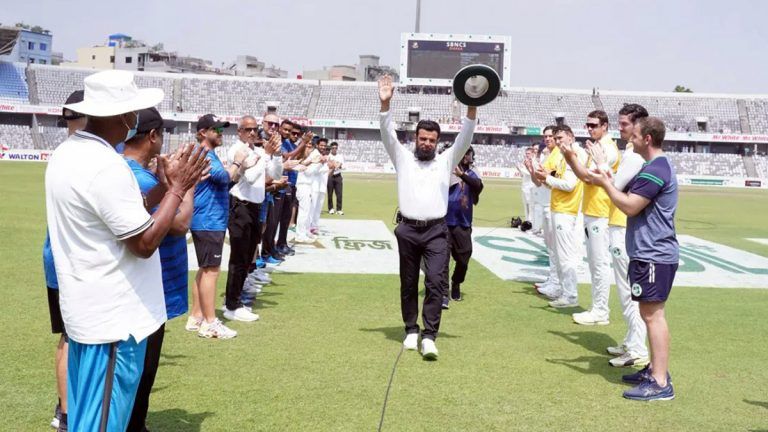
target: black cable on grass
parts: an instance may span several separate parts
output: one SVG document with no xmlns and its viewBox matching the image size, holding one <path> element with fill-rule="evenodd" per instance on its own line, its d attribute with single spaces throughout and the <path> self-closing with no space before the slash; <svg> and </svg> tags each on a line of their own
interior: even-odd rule
<svg viewBox="0 0 768 432">
<path fill-rule="evenodd" d="M 398 354 L 394 364 L 392 370 L 387 388 L 383 405 L 379 424 L 378 428 L 378 432 L 381 432 L 383 425 L 387 403 L 394 377 L 399 361 L 404 350 L 404 346 L 401 344 L 401 349 Z"/>
</svg>

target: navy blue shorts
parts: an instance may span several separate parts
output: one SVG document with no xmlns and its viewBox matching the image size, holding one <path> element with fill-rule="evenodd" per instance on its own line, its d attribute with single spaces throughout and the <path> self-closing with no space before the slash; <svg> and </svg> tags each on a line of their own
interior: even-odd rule
<svg viewBox="0 0 768 432">
<path fill-rule="evenodd" d="M 674 280 L 675 275 L 678 268 L 678 264 L 664 264 L 647 262 L 635 260 L 630 260 L 628 270 L 628 277 L 631 288 L 632 300 L 640 302 L 662 302 L 666 301 L 670 293 Z"/>
</svg>

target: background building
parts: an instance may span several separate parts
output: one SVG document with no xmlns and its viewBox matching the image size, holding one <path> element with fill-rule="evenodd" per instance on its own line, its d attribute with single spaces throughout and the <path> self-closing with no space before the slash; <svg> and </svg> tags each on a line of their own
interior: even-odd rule
<svg viewBox="0 0 768 432">
<path fill-rule="evenodd" d="M 4 26 L 0 28 L 0 60 L 11 62 L 47 64 L 51 64 L 52 44 L 53 37 L 48 30 L 46 30 L 39 26 L 35 26 L 31 27 L 25 24 L 21 24 L 13 27 Z"/>
</svg>

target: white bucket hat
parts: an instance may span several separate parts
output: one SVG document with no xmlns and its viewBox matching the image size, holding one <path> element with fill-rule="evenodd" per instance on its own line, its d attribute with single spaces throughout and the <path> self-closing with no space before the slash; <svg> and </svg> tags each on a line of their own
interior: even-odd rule
<svg viewBox="0 0 768 432">
<path fill-rule="evenodd" d="M 95 117 L 106 117 L 118 115 L 158 105 L 164 98 L 164 93 L 162 89 L 153 88 L 139 89 L 134 82 L 134 75 L 131 71 L 115 70 L 108 70 L 89 75 L 84 80 L 84 98 L 82 102 L 67 105 L 63 107 L 76 112 Z"/>
</svg>

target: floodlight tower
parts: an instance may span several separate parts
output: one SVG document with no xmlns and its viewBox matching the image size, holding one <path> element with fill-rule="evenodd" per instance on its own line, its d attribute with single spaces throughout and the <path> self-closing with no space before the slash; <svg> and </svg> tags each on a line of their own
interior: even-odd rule
<svg viewBox="0 0 768 432">
<path fill-rule="evenodd" d="M 417 1 L 416 6 L 416 10 L 415 29 L 415 33 L 419 33 L 420 31 L 420 20 L 421 4 L 421 0 L 415 0 Z"/>
</svg>

